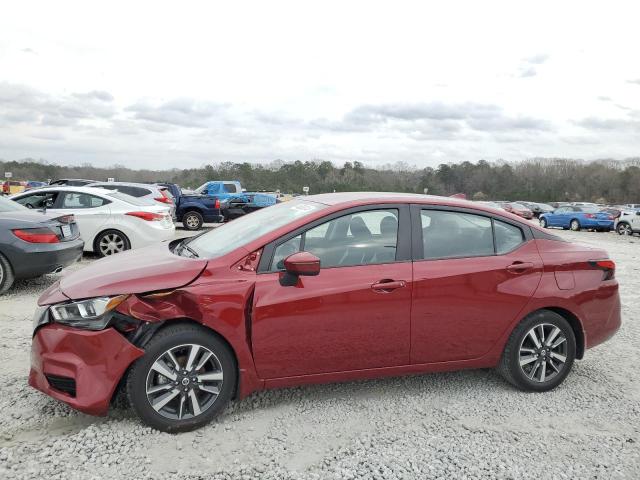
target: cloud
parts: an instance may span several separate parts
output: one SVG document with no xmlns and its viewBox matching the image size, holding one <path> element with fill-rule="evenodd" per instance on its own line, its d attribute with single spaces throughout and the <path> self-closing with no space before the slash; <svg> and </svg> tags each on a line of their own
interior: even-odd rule
<svg viewBox="0 0 640 480">
<path fill-rule="evenodd" d="M 528 78 L 536 76 L 538 73 L 538 66 L 546 63 L 549 58 L 548 54 L 541 53 L 523 59 L 521 64 L 519 68 L 519 72 L 518 77 L 523 78 Z"/>
<path fill-rule="evenodd" d="M 206 127 L 211 119 L 222 114 L 228 106 L 227 104 L 200 101 L 189 98 L 182 98 L 172 100 L 156 105 L 146 102 L 140 102 L 125 108 L 125 111 L 133 113 L 133 117 L 137 119 L 145 120 L 156 123 L 161 123 L 185 127 Z"/>
<path fill-rule="evenodd" d="M 500 106 L 492 104 L 483 104 L 470 102 L 461 103 L 430 102 L 432 103 L 400 104 L 366 105 L 355 108 L 344 117 L 345 123 L 359 125 L 374 125 L 396 121 L 413 123 L 418 130 L 439 130 L 447 133 L 448 137 L 451 133 L 466 127 L 473 130 L 489 132 L 509 129 L 526 130 L 550 130 L 551 126 L 548 121 L 525 116 L 518 116 L 512 117 L 505 114 Z"/>
<path fill-rule="evenodd" d="M 619 130 L 635 129 L 640 130 L 640 122 L 624 118 L 610 118 L 589 117 L 573 122 L 576 124 L 584 128 L 594 130 L 616 131 Z"/>
<path fill-rule="evenodd" d="M 535 55 L 525 58 L 524 61 L 531 64 L 539 65 L 544 63 L 549 59 L 549 55 L 547 54 L 542 53 L 540 54 Z"/>
<path fill-rule="evenodd" d="M 5 124 L 18 123 L 25 123 L 47 125 L 73 125 L 85 120 L 108 119 L 116 113 L 116 109 L 110 104 L 113 98 L 108 92 L 96 91 L 85 93 L 76 93 L 68 95 L 53 96 L 27 86 L 2 82 L 0 86 L 0 103 L 4 107 L 0 114 L 0 121 Z"/>
</svg>

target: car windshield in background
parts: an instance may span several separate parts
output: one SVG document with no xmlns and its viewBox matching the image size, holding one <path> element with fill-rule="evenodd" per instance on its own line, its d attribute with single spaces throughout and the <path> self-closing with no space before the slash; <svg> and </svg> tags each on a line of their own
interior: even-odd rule
<svg viewBox="0 0 640 480">
<path fill-rule="evenodd" d="M 209 258 L 215 258 L 221 256 L 247 244 L 293 221 L 311 214 L 325 208 L 326 205 L 309 201 L 294 200 L 268 207 L 237 219 L 232 222 L 201 235 L 188 242 L 189 248 L 197 253 L 198 257 Z"/>
<path fill-rule="evenodd" d="M 582 212 L 587 213 L 598 213 L 603 210 L 602 209 L 598 207 L 585 206 L 579 207 Z"/>
<path fill-rule="evenodd" d="M 155 202 L 149 199 L 146 199 L 142 197 L 134 197 L 130 195 L 117 191 L 112 191 L 107 194 L 107 196 L 112 197 L 125 202 L 138 206 L 148 206 L 155 205 Z"/>
<path fill-rule="evenodd" d="M 23 211 L 27 208 L 11 200 L 4 198 L 0 197 L 0 213 L 3 213 L 19 211 Z"/>
</svg>

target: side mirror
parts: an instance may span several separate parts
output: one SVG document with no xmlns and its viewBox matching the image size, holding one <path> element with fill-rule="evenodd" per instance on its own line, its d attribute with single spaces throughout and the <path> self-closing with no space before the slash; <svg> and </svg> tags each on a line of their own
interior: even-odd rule
<svg viewBox="0 0 640 480">
<path fill-rule="evenodd" d="M 304 251 L 302 252 L 295 253 L 285 258 L 284 263 L 285 270 L 284 274 L 280 276 L 280 285 L 289 287 L 298 285 L 300 275 L 301 276 L 317 276 L 320 272 L 320 259 L 312 254 Z"/>
<path fill-rule="evenodd" d="M 287 257 L 284 262 L 285 271 L 291 275 L 302 276 L 317 276 L 320 272 L 320 259 L 311 253 L 302 251 L 295 253 Z"/>
</svg>

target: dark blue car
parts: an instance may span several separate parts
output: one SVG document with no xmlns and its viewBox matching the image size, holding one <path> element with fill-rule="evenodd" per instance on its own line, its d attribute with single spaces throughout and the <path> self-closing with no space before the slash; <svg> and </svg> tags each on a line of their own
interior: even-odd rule
<svg viewBox="0 0 640 480">
<path fill-rule="evenodd" d="M 562 206 L 551 212 L 540 215 L 540 225 L 545 228 L 552 227 L 560 227 L 564 229 L 570 229 L 574 231 L 578 231 L 582 229 L 589 229 L 599 231 L 611 231 L 614 226 L 614 218 L 611 214 L 601 211 L 598 207 L 580 206 Z"/>
</svg>

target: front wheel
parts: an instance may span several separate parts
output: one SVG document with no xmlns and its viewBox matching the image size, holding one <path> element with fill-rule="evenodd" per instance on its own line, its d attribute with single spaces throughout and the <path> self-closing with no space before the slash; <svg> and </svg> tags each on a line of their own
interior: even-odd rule
<svg viewBox="0 0 640 480">
<path fill-rule="evenodd" d="M 515 328 L 506 344 L 498 370 L 506 380 L 521 390 L 541 392 L 550 390 L 562 383 L 571 370 L 576 354 L 576 342 L 574 332 L 566 319 L 554 312 L 546 310 L 541 310 L 531 315 L 525 319 Z"/>
<path fill-rule="evenodd" d="M 143 422 L 152 427 L 165 432 L 179 432 L 193 430 L 208 423 L 225 408 L 235 392 L 237 379 L 237 367 L 234 355 L 226 344 L 212 332 L 197 325 L 181 324 L 164 328 L 148 342 L 144 356 L 137 360 L 129 373 L 127 381 L 127 392 L 130 403 Z"/>
<path fill-rule="evenodd" d="M 577 219 L 573 219 L 570 223 L 570 229 L 573 231 L 578 231 L 581 229 L 579 221 Z"/>
<path fill-rule="evenodd" d="M 630 225 L 626 223 L 619 223 L 616 229 L 617 233 L 620 235 L 627 235 L 629 236 L 633 234 L 633 231 Z"/>
<path fill-rule="evenodd" d="M 545 218 L 541 218 L 539 221 L 540 226 L 543 228 L 547 228 L 548 224 L 547 225 L 547 220 Z"/>
</svg>

